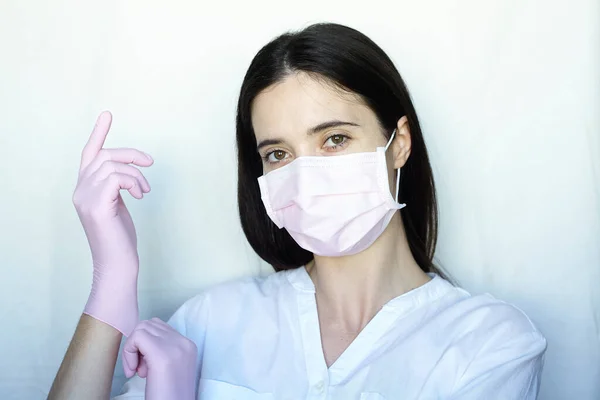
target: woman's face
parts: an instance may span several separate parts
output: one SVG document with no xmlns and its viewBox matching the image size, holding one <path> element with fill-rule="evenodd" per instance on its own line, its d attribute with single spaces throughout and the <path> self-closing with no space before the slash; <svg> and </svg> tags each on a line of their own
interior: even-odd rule
<svg viewBox="0 0 600 400">
<path fill-rule="evenodd" d="M 252 107 L 252 122 L 258 146 L 258 151 L 263 161 L 263 173 L 267 173 L 291 162 L 301 156 L 333 156 L 359 152 L 370 152 L 386 144 L 387 140 L 382 133 L 382 129 L 374 112 L 366 106 L 359 97 L 350 93 L 345 93 L 324 82 L 315 79 L 302 71 L 290 75 L 280 82 L 264 90 L 254 99 Z"/>
</svg>

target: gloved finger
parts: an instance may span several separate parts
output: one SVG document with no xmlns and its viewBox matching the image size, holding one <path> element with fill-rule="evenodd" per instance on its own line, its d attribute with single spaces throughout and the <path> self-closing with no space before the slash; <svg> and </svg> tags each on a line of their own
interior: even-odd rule
<svg viewBox="0 0 600 400">
<path fill-rule="evenodd" d="M 136 330 L 134 330 L 130 336 L 126 340 L 122 353 L 123 367 L 126 378 L 131 378 L 135 373 L 138 367 L 139 363 L 139 357 L 140 357 L 135 339 L 136 335 Z"/>
<path fill-rule="evenodd" d="M 102 196 L 104 200 L 111 202 L 117 200 L 121 189 L 127 190 L 134 198 L 139 199 L 143 198 L 143 191 L 140 184 L 136 178 L 130 175 L 119 173 L 111 173 L 103 182 L 104 187 L 102 191 Z"/>
<path fill-rule="evenodd" d="M 125 174 L 132 176 L 136 178 L 140 184 L 143 192 L 146 193 L 150 191 L 150 185 L 145 177 L 139 169 L 130 165 L 117 162 L 113 161 L 105 161 L 100 167 L 93 175 L 92 179 L 99 181 L 106 179 L 110 174 L 115 172 Z"/>
<path fill-rule="evenodd" d="M 87 142 L 82 151 L 81 159 L 80 170 L 84 169 L 92 162 L 103 146 L 112 122 L 112 116 L 110 112 L 106 111 L 100 114 L 97 120 L 94 128 Z"/>
<path fill-rule="evenodd" d="M 153 350 L 155 346 L 153 336 L 139 323 L 125 342 L 122 353 L 124 371 L 127 378 L 131 378 L 137 371 L 140 365 L 141 357 L 147 358 L 148 356 Z"/>
<path fill-rule="evenodd" d="M 139 363 L 137 370 L 137 374 L 142 378 L 146 378 L 148 373 L 148 366 L 146 360 L 144 356 L 140 356 Z"/>
<path fill-rule="evenodd" d="M 127 164 L 131 164 L 142 167 L 150 167 L 155 162 L 149 154 L 133 148 L 111 148 L 109 149 L 102 149 L 98 152 L 96 157 L 90 162 L 85 170 L 80 170 L 80 176 L 88 176 L 98 170 L 105 161 L 112 161 Z"/>
</svg>

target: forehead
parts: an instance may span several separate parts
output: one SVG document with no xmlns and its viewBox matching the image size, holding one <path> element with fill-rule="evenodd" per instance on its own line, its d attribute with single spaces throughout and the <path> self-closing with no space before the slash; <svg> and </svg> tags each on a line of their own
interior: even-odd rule
<svg viewBox="0 0 600 400">
<path fill-rule="evenodd" d="M 354 122 L 361 125 L 369 123 L 376 119 L 375 115 L 366 105 L 358 95 L 345 91 L 322 79 L 318 79 L 305 73 L 292 73 L 283 80 L 261 92 L 254 100 L 252 106 L 252 123 L 257 139 L 278 135 L 285 135 L 300 131 L 304 131 L 325 121 L 338 120 Z"/>
</svg>

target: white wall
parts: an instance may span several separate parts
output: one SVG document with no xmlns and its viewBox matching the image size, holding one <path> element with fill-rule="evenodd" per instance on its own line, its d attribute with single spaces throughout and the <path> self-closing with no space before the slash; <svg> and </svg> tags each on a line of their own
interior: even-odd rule
<svg viewBox="0 0 600 400">
<path fill-rule="evenodd" d="M 153 1 L 108 1 L 100 2 L 3 0 L 0 4 L 0 264 L 0 399 L 44 399 L 87 297 L 91 275 L 89 251 L 71 202 L 81 148 L 100 110 L 110 109 L 115 117 L 108 145 L 137 147 L 151 153 L 157 162 L 147 173 L 154 191 L 141 202 L 128 201 L 139 231 L 142 266 L 140 293 L 142 317 L 167 317 L 183 300 L 210 285 L 232 277 L 269 271 L 247 246 L 237 219 L 235 192 L 234 114 L 236 97 L 245 70 L 256 51 L 276 34 L 325 19 L 357 27 L 381 45 L 396 62 L 410 88 L 423 124 L 436 174 L 441 205 L 441 233 L 437 258 L 465 287 L 475 293 L 488 291 L 525 309 L 549 340 L 541 399 L 600 399 L 600 29 L 599 1 L 407 1 L 363 2 L 307 0 L 288 4 L 273 0 L 245 2 Z M 117 385 L 123 380 L 119 367 Z"/>
</svg>

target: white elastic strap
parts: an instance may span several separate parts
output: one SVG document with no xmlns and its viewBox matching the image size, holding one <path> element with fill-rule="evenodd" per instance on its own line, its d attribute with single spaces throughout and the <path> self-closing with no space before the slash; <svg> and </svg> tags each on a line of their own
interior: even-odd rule
<svg viewBox="0 0 600 400">
<path fill-rule="evenodd" d="M 397 177 L 396 182 L 396 189 L 395 200 L 397 204 L 398 202 L 399 191 L 400 177 L 400 168 L 398 168 L 397 170 L 396 168 L 396 173 Z"/>
<path fill-rule="evenodd" d="M 396 130 L 395 128 L 388 142 L 385 147 L 385 151 L 387 151 L 387 150 L 391 144 L 395 136 Z"/>
<path fill-rule="evenodd" d="M 397 174 L 396 181 L 396 191 L 395 198 L 396 204 L 398 201 L 399 190 L 400 176 L 400 169 L 396 169 L 396 176 Z M 385 151 L 387 151 L 387 150 L 393 141 L 394 138 L 396 133 L 396 129 L 395 128 L 388 142 L 385 147 Z"/>
</svg>

